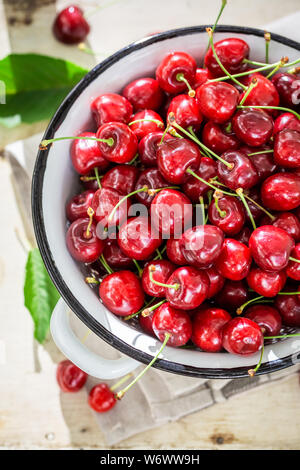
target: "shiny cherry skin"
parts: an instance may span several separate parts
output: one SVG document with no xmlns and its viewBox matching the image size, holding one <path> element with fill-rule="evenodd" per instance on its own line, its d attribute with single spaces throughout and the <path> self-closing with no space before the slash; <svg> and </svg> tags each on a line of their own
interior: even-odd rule
<svg viewBox="0 0 300 470">
<path fill-rule="evenodd" d="M 206 269 L 205 271 L 209 279 L 209 290 L 207 296 L 208 299 L 214 297 L 217 293 L 221 291 L 223 287 L 225 282 L 225 278 L 212 266 L 212 267 Z"/>
<path fill-rule="evenodd" d="M 77 173 L 81 175 L 88 175 L 93 169 L 97 167 L 102 171 L 108 167 L 109 163 L 102 153 L 96 140 L 80 139 L 74 139 L 71 145 L 70 155 L 73 166 Z M 97 138 L 96 134 L 91 132 L 84 132 L 80 134 L 79 133 L 79 137 L 88 137 Z"/>
<path fill-rule="evenodd" d="M 139 170 L 135 167 L 131 165 L 117 165 L 111 169 L 106 172 L 101 180 L 101 186 L 104 188 L 109 188 L 119 192 L 121 195 L 126 195 L 133 192 L 137 180 L 139 175 Z"/>
<path fill-rule="evenodd" d="M 297 216 L 294 214 L 290 212 L 281 212 L 271 224 L 275 226 L 281 228 L 287 232 L 296 242 L 300 242 L 300 222 Z"/>
<path fill-rule="evenodd" d="M 162 188 L 169 186 L 169 184 L 163 177 L 160 172 L 157 168 L 147 168 L 141 172 L 138 178 L 135 186 L 135 190 L 143 188 L 146 186 L 149 190 Z M 152 195 L 147 192 L 142 191 L 135 195 L 135 199 L 140 203 L 150 207 L 151 204 L 154 198 L 156 193 Z"/>
<path fill-rule="evenodd" d="M 224 286 L 220 292 L 216 295 L 216 299 L 217 303 L 220 307 L 232 312 L 235 312 L 238 307 L 239 307 L 249 299 L 249 293 L 246 285 L 244 281 L 234 281 L 226 280 Z"/>
<path fill-rule="evenodd" d="M 151 314 L 146 316 L 140 315 L 138 317 L 139 325 L 141 326 L 142 330 L 152 336 L 155 336 L 155 334 L 153 330 L 152 323 L 153 318 L 155 311 L 154 311 L 150 313 Z"/>
<path fill-rule="evenodd" d="M 295 243 L 291 236 L 285 231 L 278 227 L 275 227 L 271 225 L 265 225 L 258 228 L 252 232 L 249 242 L 249 246 L 253 259 L 259 267 L 265 271 L 276 272 L 280 271 L 286 268 L 288 264 L 289 258 L 294 247 Z"/>
<path fill-rule="evenodd" d="M 294 130 L 300 132 L 300 121 L 294 114 L 287 112 L 286 112 L 277 117 L 274 122 L 273 134 L 275 135 L 279 132 L 285 129 Z"/>
<path fill-rule="evenodd" d="M 86 382 L 88 377 L 88 375 L 69 360 L 64 360 L 59 363 L 57 367 L 56 373 L 56 377 L 58 384 L 60 388 L 63 392 L 76 392 L 82 389 Z"/>
<path fill-rule="evenodd" d="M 251 235 L 251 231 L 248 226 L 244 226 L 243 229 L 236 235 L 232 237 L 236 239 L 236 240 L 248 246 L 250 237 Z"/>
<path fill-rule="evenodd" d="M 235 197 L 224 195 L 218 199 L 218 206 L 225 214 L 220 215 L 218 211 L 214 200 L 210 203 L 208 211 L 208 215 L 210 222 L 220 228 L 225 234 L 230 236 L 235 235 L 239 233 L 243 227 L 245 223 L 245 213 L 244 208 L 241 202 Z"/>
<path fill-rule="evenodd" d="M 286 172 L 287 173 L 276 173 L 265 180 L 261 188 L 261 198 L 264 206 L 269 209 L 277 211 L 287 211 L 298 208 L 300 201 L 300 177 L 295 174 Z"/>
<path fill-rule="evenodd" d="M 180 245 L 180 239 L 173 238 L 169 238 L 167 241 L 166 246 L 166 251 L 168 259 L 173 263 L 177 265 L 186 265 L 186 260 L 184 256 L 183 255 Z"/>
<path fill-rule="evenodd" d="M 280 315 L 277 309 L 268 305 L 264 304 L 259 304 L 252 306 L 246 311 L 244 316 L 249 319 L 258 324 L 262 331 L 264 336 L 275 336 L 279 335 L 282 327 L 282 320 Z"/>
<path fill-rule="evenodd" d="M 286 129 L 276 134 L 274 144 L 274 159 L 277 164 L 285 168 L 300 168 L 300 132 L 295 130 Z"/>
<path fill-rule="evenodd" d="M 295 98 L 299 97 L 300 86 L 299 83 L 299 77 L 289 73 L 278 73 L 273 76 L 271 80 L 277 91 L 280 97 L 280 101 L 282 106 L 286 106 L 294 108 L 296 104 L 295 102 Z"/>
<path fill-rule="evenodd" d="M 119 192 L 115 190 L 110 188 L 103 188 L 97 190 L 94 195 L 91 206 L 94 211 L 94 217 L 95 221 L 100 223 L 104 228 L 108 225 L 112 226 L 116 226 L 123 222 L 126 219 L 129 207 L 130 207 L 130 200 L 126 199 L 122 202 L 115 212 L 111 220 L 107 220 L 115 206 L 119 203 L 123 196 Z"/>
<path fill-rule="evenodd" d="M 186 259 L 187 263 L 199 268 L 208 268 L 215 262 L 220 255 L 224 238 L 224 232 L 219 228 L 212 225 L 202 225 L 193 227 L 184 232 L 180 240 L 180 246 L 183 254 Z"/>
<path fill-rule="evenodd" d="M 121 249 L 127 256 L 137 260 L 147 260 L 161 244 L 161 237 L 154 229 L 146 217 L 135 217 L 127 220 L 120 228 L 118 242 Z"/>
<path fill-rule="evenodd" d="M 251 200 L 247 199 L 247 203 L 254 219 L 258 224 L 260 221 L 261 217 L 265 215 L 263 211 L 254 203 Z M 247 191 L 247 195 L 256 202 L 262 206 L 261 201 L 259 189 L 257 186 L 256 186 L 248 190 Z M 247 223 L 251 224 L 251 221 L 247 211 L 244 207 L 246 219 L 246 223 Z M 267 222 L 268 225 L 270 221 L 270 217 L 269 216 Z M 264 224 L 259 224 L 262 225 Z"/>
<path fill-rule="evenodd" d="M 202 132 L 202 140 L 205 145 L 212 150 L 218 154 L 221 154 L 228 150 L 233 150 L 239 148 L 239 141 L 235 135 L 230 131 L 226 131 L 226 124 L 221 126 L 209 120 L 205 125 Z"/>
<path fill-rule="evenodd" d="M 193 318 L 193 327 L 192 340 L 194 344 L 202 350 L 208 352 L 218 352 L 222 350 L 222 344 L 223 328 L 226 323 L 232 319 L 231 315 L 225 310 L 214 307 L 210 307 L 195 314 Z"/>
<path fill-rule="evenodd" d="M 154 267 L 156 271 L 152 272 L 152 276 L 154 280 L 162 283 L 166 283 L 169 278 L 174 270 L 175 270 L 175 266 L 171 262 L 167 260 L 154 260 L 156 261 L 151 261 L 145 265 L 142 276 L 142 286 L 145 293 L 151 296 L 156 297 L 165 297 L 165 292 L 166 288 L 158 285 L 154 283 L 150 280 L 150 270 Z"/>
<path fill-rule="evenodd" d="M 104 257 L 107 262 L 112 268 L 121 269 L 132 267 L 134 266 L 133 263 L 132 259 L 123 253 L 116 240 L 108 240 L 105 245 L 103 253 Z"/>
<path fill-rule="evenodd" d="M 105 306 L 113 313 L 119 316 L 126 316 L 138 312 L 144 304 L 144 295 L 140 281 L 136 275 L 132 272 L 127 270 L 120 271 L 110 274 L 103 279 L 100 285 L 99 290 L 100 298 Z"/>
<path fill-rule="evenodd" d="M 205 271 L 201 271 L 189 266 L 177 268 L 171 275 L 167 281 L 167 284 L 172 285 L 179 284 L 179 289 L 171 288 L 166 288 L 165 294 L 167 299 L 171 306 L 184 310 L 190 310 L 198 307 L 207 297 L 209 286 L 209 279 Z"/>
<path fill-rule="evenodd" d="M 163 131 L 165 126 L 163 121 L 160 115 L 156 112 L 152 110 L 143 110 L 138 112 L 131 118 L 131 122 L 139 120 L 145 120 L 145 121 L 133 123 L 130 127 L 132 131 L 136 136 L 139 141 L 149 134 L 155 132 Z M 158 122 L 150 121 L 154 120 Z"/>
<path fill-rule="evenodd" d="M 140 78 L 131 82 L 124 88 L 122 93 L 128 101 L 132 104 L 134 111 L 139 111 L 145 109 L 149 109 L 155 111 L 159 109 L 162 104 L 164 95 L 156 79 L 151 78 L 147 77 L 145 78 Z"/>
<path fill-rule="evenodd" d="M 295 295 L 278 295 L 275 300 L 275 306 L 279 311 L 282 318 L 283 324 L 288 326 L 300 328 L 300 303 L 299 296 Z"/>
<path fill-rule="evenodd" d="M 66 214 L 68 221 L 72 222 L 79 218 L 83 218 L 87 217 L 87 210 L 91 205 L 93 197 L 95 192 L 90 190 L 88 190 L 72 197 L 68 202 L 66 206 Z"/>
<path fill-rule="evenodd" d="M 95 411 L 99 413 L 103 413 L 108 411 L 116 405 L 117 401 L 113 393 L 110 389 L 107 384 L 103 383 L 99 383 L 92 388 L 89 393 L 88 399 L 88 403 L 91 408 Z"/>
<path fill-rule="evenodd" d="M 133 112 L 133 108 L 130 102 L 123 96 L 113 93 L 106 93 L 98 96 L 91 104 L 91 111 L 95 121 L 98 127 L 111 122 L 119 122 L 127 124 L 131 118 Z"/>
<path fill-rule="evenodd" d="M 140 141 L 138 147 L 139 158 L 143 165 L 147 167 L 152 167 L 157 166 L 157 150 L 163 136 L 163 132 L 159 131 L 160 132 L 153 132 L 146 135 Z M 168 140 L 173 138 L 167 133 L 164 137 L 164 141 Z"/>
<path fill-rule="evenodd" d="M 244 106 L 279 106 L 279 95 L 273 83 L 268 79 L 264 76 L 259 73 L 254 73 L 242 79 L 242 81 L 246 86 L 250 85 L 253 78 L 257 79 L 257 85 L 251 91 L 244 102 Z M 265 110 L 270 114 L 274 114 L 274 110 L 269 110 Z M 244 92 L 240 98 L 241 100 L 244 96 Z"/>
<path fill-rule="evenodd" d="M 164 178 L 169 182 L 176 185 L 184 183 L 188 179 L 189 175 L 186 171 L 189 168 L 194 171 L 198 169 L 201 161 L 201 154 L 197 145 L 187 139 L 174 138 L 164 142 L 158 147 L 157 155 L 158 167 Z"/>
<path fill-rule="evenodd" d="M 186 180 L 183 185 L 183 192 L 190 198 L 192 202 L 199 203 L 199 198 L 204 195 L 210 190 L 209 186 L 195 178 L 195 177 L 191 175 Z M 213 177 L 217 176 L 217 166 L 215 161 L 208 157 L 201 157 L 200 164 L 199 168 L 194 172 L 199 176 L 206 181 Z"/>
<path fill-rule="evenodd" d="M 235 87 L 228 83 L 224 82 L 207 82 L 196 89 L 196 97 L 200 111 L 206 118 L 216 123 L 224 123 L 230 119 L 235 111 L 238 104 L 239 97 L 239 93 Z"/>
<path fill-rule="evenodd" d="M 184 52 L 173 52 L 166 55 L 159 65 L 156 70 L 156 78 L 161 88 L 166 92 L 170 94 L 178 94 L 186 91 L 187 87 L 185 83 L 177 79 L 178 74 L 183 74 L 184 77 L 192 87 L 195 79 L 197 65 L 195 59 L 190 55 Z"/>
<path fill-rule="evenodd" d="M 290 260 L 286 269 L 286 274 L 292 279 L 297 280 L 295 281 L 300 281 L 300 263 L 295 262 L 291 260 Z M 297 243 L 291 254 L 292 257 L 296 259 L 300 260 L 300 243 Z"/>
<path fill-rule="evenodd" d="M 194 89 L 198 88 L 200 86 L 208 80 L 209 79 L 214 77 L 212 75 L 207 68 L 197 68 L 196 71 L 194 85 L 193 84 Z"/>
<path fill-rule="evenodd" d="M 113 122 L 102 125 L 98 130 L 96 136 L 101 139 L 108 139 L 112 138 L 114 141 L 112 147 L 105 142 L 97 142 L 103 157 L 107 160 L 111 162 L 120 164 L 125 163 L 129 163 L 136 155 L 138 148 L 138 142 L 136 136 L 128 126 L 119 122 Z"/>
<path fill-rule="evenodd" d="M 234 165 L 232 169 L 231 169 L 219 160 L 217 166 L 217 172 L 221 182 L 225 184 L 229 189 L 235 190 L 239 188 L 248 189 L 254 186 L 258 183 L 258 175 L 254 165 L 248 156 L 244 153 L 238 150 L 234 150 L 232 151 L 228 151 L 222 154 L 222 158 L 229 163 Z"/>
<path fill-rule="evenodd" d="M 215 267 L 222 276 L 233 281 L 238 281 L 244 279 L 248 275 L 252 261 L 251 256 L 250 249 L 246 246 L 234 239 L 228 238 L 224 240 L 220 255 L 215 263 Z"/>
<path fill-rule="evenodd" d="M 173 98 L 170 104 L 168 109 L 167 120 L 170 113 L 174 113 L 176 123 L 182 127 L 187 128 L 192 127 L 194 131 L 198 131 L 202 122 L 203 118 L 200 112 L 199 108 L 195 99 L 187 95 L 178 95 Z"/>
<path fill-rule="evenodd" d="M 255 353 L 259 351 L 263 345 L 263 335 L 260 326 L 249 318 L 240 317 L 238 318 L 234 318 L 227 323 L 225 325 L 223 329 L 223 338 L 222 345 L 229 353 L 247 356 Z"/>
<path fill-rule="evenodd" d="M 173 189 L 163 189 L 157 193 L 152 202 L 151 207 L 151 220 L 155 228 L 160 231 L 164 238 L 176 235 L 176 238 L 180 236 L 186 227 L 191 226 L 193 212 L 192 203 L 183 193 Z"/>
<path fill-rule="evenodd" d="M 265 271 L 257 267 L 253 267 L 250 271 L 247 277 L 247 281 L 250 288 L 252 289 L 260 295 L 266 297 L 275 297 L 283 288 L 285 284 L 287 277 L 285 270 L 278 272 L 271 272 Z"/>
<path fill-rule="evenodd" d="M 96 224 L 92 222 L 89 232 L 89 236 L 86 232 L 89 224 L 89 218 L 81 218 L 74 221 L 70 226 L 66 234 L 66 242 L 68 250 L 72 257 L 76 260 L 83 263 L 91 263 L 97 260 L 103 251 L 104 247 L 104 242 L 97 237 L 96 232 Z"/>
<path fill-rule="evenodd" d="M 83 16 L 83 12 L 78 6 L 71 5 L 64 9 L 57 15 L 53 24 L 53 32 L 55 37 L 61 42 L 67 44 L 77 44 L 84 41 L 90 30 L 90 26 Z"/>
<path fill-rule="evenodd" d="M 189 315 L 184 311 L 172 307 L 170 303 L 166 302 L 155 310 L 152 321 L 152 325 L 154 333 L 160 341 L 164 341 L 166 333 L 171 334 L 167 344 L 168 346 L 177 347 L 185 345 L 191 337 L 192 333 L 192 324 Z"/>
<path fill-rule="evenodd" d="M 273 132 L 273 121 L 269 114 L 260 109 L 240 109 L 234 116 L 232 120 L 233 126 L 233 130 L 238 138 L 247 145 L 254 147 L 259 147 L 268 142 Z"/>
<path fill-rule="evenodd" d="M 258 174 L 259 182 L 263 182 L 267 178 L 273 174 L 278 170 L 278 165 L 274 162 L 273 154 L 266 152 L 267 153 L 262 153 L 255 155 L 249 155 L 249 154 L 258 152 L 265 150 L 270 150 L 270 148 L 267 144 L 263 146 L 258 148 L 246 146 L 239 147 L 239 151 L 244 152 L 250 159 L 254 166 Z"/>
<path fill-rule="evenodd" d="M 238 73 L 245 70 L 247 68 L 247 64 L 242 62 L 249 57 L 249 47 L 247 43 L 243 40 L 238 38 L 227 38 L 219 41 L 214 44 L 215 51 L 222 64 L 229 73 L 234 74 Z M 214 77 L 219 77 L 224 75 L 223 71 L 216 60 L 211 47 L 206 54 L 204 61 L 205 65 Z"/>
</svg>

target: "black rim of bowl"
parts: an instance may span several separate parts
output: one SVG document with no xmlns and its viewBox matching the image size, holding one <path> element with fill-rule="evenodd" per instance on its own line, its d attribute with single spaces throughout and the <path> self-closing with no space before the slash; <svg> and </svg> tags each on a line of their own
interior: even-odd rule
<svg viewBox="0 0 300 470">
<path fill-rule="evenodd" d="M 32 181 L 32 214 L 35 233 L 39 249 L 48 273 L 64 301 L 81 320 L 84 324 L 106 342 L 126 355 L 140 362 L 147 364 L 152 360 L 152 356 L 129 345 L 114 335 L 96 321 L 76 298 L 67 286 L 56 265 L 49 246 L 46 233 L 43 215 L 42 197 L 44 177 L 49 150 L 38 151 Z M 51 139 L 67 115 L 70 108 L 84 89 L 97 77 L 104 71 L 119 60 L 132 52 L 161 41 L 175 37 L 205 32 L 205 28 L 211 25 L 203 25 L 176 29 L 157 34 L 132 44 L 120 50 L 94 67 L 71 91 L 59 107 L 52 119 L 42 139 Z M 178 374 L 203 378 L 218 378 L 222 379 L 248 377 L 248 370 L 253 366 L 233 368 L 200 368 L 160 359 L 153 366 L 159 369 Z M 267 374 L 294 365 L 292 354 L 278 360 L 263 364 L 256 375 Z M 224 25 L 217 27 L 216 32 L 248 34 L 263 38 L 265 31 L 254 28 Z M 300 51 L 300 44 L 282 36 L 272 33 L 272 41 L 280 43 Z"/>
</svg>

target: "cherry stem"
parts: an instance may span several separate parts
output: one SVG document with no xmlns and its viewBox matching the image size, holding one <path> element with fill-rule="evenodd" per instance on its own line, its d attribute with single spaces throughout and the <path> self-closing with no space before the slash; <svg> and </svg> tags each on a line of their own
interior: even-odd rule
<svg viewBox="0 0 300 470">
<path fill-rule="evenodd" d="M 190 126 L 187 128 L 190 133 L 193 137 L 197 139 L 197 137 L 194 131 L 192 126 Z M 212 159 L 212 156 L 203 148 L 201 148 L 201 149 L 205 155 L 206 156 L 211 159 Z"/>
<path fill-rule="evenodd" d="M 276 295 L 299 295 L 300 293 L 300 291 L 296 292 L 280 292 Z"/>
<path fill-rule="evenodd" d="M 160 146 L 164 141 L 164 139 L 166 135 L 169 130 L 170 127 L 168 123 L 164 131 L 160 141 L 159 144 Z"/>
<path fill-rule="evenodd" d="M 93 181 L 97 180 L 96 176 L 81 176 L 80 179 L 82 182 L 86 182 Z M 99 179 L 103 178 L 103 175 L 99 175 Z"/>
<path fill-rule="evenodd" d="M 185 77 L 183 73 L 178 73 L 176 76 L 176 80 L 180 82 L 184 82 L 186 85 L 189 91 L 188 90 L 188 95 L 193 98 L 195 97 L 195 90 L 193 90 L 191 86 Z"/>
<path fill-rule="evenodd" d="M 111 222 L 114 215 L 120 205 L 130 197 L 138 193 L 143 192 L 148 192 L 149 188 L 146 186 L 143 187 L 138 189 L 126 195 L 118 201 L 118 202 L 114 207 L 110 213 L 107 219 L 108 222 Z"/>
<path fill-rule="evenodd" d="M 180 284 L 178 283 L 172 284 L 174 285 L 162 283 L 153 279 L 153 273 L 154 273 L 156 269 L 154 265 L 150 265 L 149 268 L 149 277 L 151 282 L 159 286 L 167 288 L 172 289 L 178 290 L 180 288 Z"/>
<path fill-rule="evenodd" d="M 162 260 L 163 258 L 159 250 L 160 249 L 156 249 L 156 251 L 158 259 Z"/>
<path fill-rule="evenodd" d="M 168 133 L 174 137 L 182 139 L 185 138 L 178 133 L 176 131 L 173 127 L 170 127 L 168 132 L 170 132 Z"/>
<path fill-rule="evenodd" d="M 102 189 L 101 182 L 100 180 L 98 168 L 95 168 L 94 170 L 95 174 L 99 189 Z"/>
<path fill-rule="evenodd" d="M 264 337 L 264 339 L 279 339 L 284 338 L 295 337 L 299 337 L 300 335 L 300 334 L 294 334 L 280 335 L 276 336 Z"/>
<path fill-rule="evenodd" d="M 252 213 L 246 200 L 243 192 L 243 188 L 238 188 L 236 191 L 237 194 L 241 200 L 245 207 L 250 219 L 254 230 L 256 230 L 257 227 L 256 226 Z"/>
<path fill-rule="evenodd" d="M 73 136 L 69 137 L 62 137 L 51 139 L 49 139 L 41 141 L 40 146 L 40 150 L 46 150 L 46 149 L 48 145 L 57 141 L 66 140 L 93 140 L 106 143 L 108 146 L 112 147 L 114 144 L 114 139 L 111 137 L 107 139 L 102 139 L 94 137 L 84 137 L 76 136 Z"/>
<path fill-rule="evenodd" d="M 139 156 L 139 154 L 137 153 L 130 162 L 126 163 L 129 165 L 131 165 L 135 163 Z"/>
<path fill-rule="evenodd" d="M 209 182 L 205 180 L 201 177 L 197 175 L 194 171 L 189 168 L 185 171 L 200 181 L 216 191 L 220 190 L 218 188 Z M 226 194 L 232 196 L 232 193 L 227 192 L 222 190 L 223 194 Z M 235 194 L 234 196 L 236 196 Z"/>
<path fill-rule="evenodd" d="M 98 280 L 93 277 L 86 277 L 85 280 L 86 283 L 89 284 L 100 284 L 100 282 Z"/>
<path fill-rule="evenodd" d="M 90 230 L 93 222 L 94 211 L 90 206 L 87 210 L 87 215 L 88 215 L 90 220 L 89 221 L 86 231 L 84 235 L 84 237 L 88 239 L 91 238 L 92 234 L 91 236 Z"/>
<path fill-rule="evenodd" d="M 256 152 L 254 152 L 246 155 L 249 156 L 253 156 L 266 153 L 272 153 L 275 151 L 272 149 L 267 149 L 269 150 L 265 150 Z"/>
<path fill-rule="evenodd" d="M 209 190 L 207 194 L 208 200 L 208 204 L 207 206 L 208 208 L 212 200 L 213 196 L 213 191 L 211 190 Z M 208 214 L 207 212 L 205 220 L 205 224 L 207 224 L 207 223 L 209 216 L 208 218 Z"/>
<path fill-rule="evenodd" d="M 227 3 L 227 0 L 222 0 L 222 2 L 218 15 L 214 24 L 212 28 L 212 32 L 213 34 L 215 30 L 220 18 L 225 7 Z M 210 42 L 208 42 L 207 51 L 209 48 Z"/>
<path fill-rule="evenodd" d="M 277 218 L 274 216 L 262 206 L 253 199 L 246 194 L 244 194 L 245 198 L 246 198 L 250 201 L 255 205 L 267 215 L 269 216 L 272 221 L 273 221 Z"/>
<path fill-rule="evenodd" d="M 212 28 L 206 28 L 207 34 L 208 32 L 210 46 L 212 50 L 214 56 L 218 64 L 223 71 L 228 77 L 230 79 L 245 90 L 247 90 L 247 87 L 236 79 L 233 75 L 231 75 L 223 65 L 218 56 L 215 49 L 213 42 L 213 32 Z"/>
<path fill-rule="evenodd" d="M 141 277 L 143 272 L 143 271 L 136 259 L 132 259 L 132 260 L 136 267 L 138 271 L 139 277 Z"/>
<path fill-rule="evenodd" d="M 126 375 L 118 381 L 112 386 L 110 388 L 111 391 L 114 391 L 116 389 L 125 382 L 131 377 L 132 377 L 133 374 L 131 373 L 129 373 Z"/>
<path fill-rule="evenodd" d="M 219 207 L 219 203 L 218 203 L 220 196 L 221 198 L 223 193 L 220 191 L 218 190 L 213 194 L 215 206 L 221 218 L 225 218 L 227 214 L 225 210 L 223 210 Z"/>
<path fill-rule="evenodd" d="M 144 308 L 141 314 L 143 317 L 147 317 L 148 316 L 155 310 L 159 307 L 166 302 L 166 299 L 163 300 L 148 308 Z"/>
<path fill-rule="evenodd" d="M 103 266 L 107 272 L 109 274 L 113 274 L 114 271 L 111 269 L 106 260 L 103 254 L 101 254 L 99 258 L 98 258 L 100 262 Z"/>
<path fill-rule="evenodd" d="M 124 317 L 124 319 L 125 321 L 130 320 L 130 319 L 135 317 L 142 313 L 153 301 L 157 299 L 158 298 L 154 297 L 146 303 L 141 309 L 134 313 L 128 316 Z"/>
<path fill-rule="evenodd" d="M 161 347 L 158 352 L 148 365 L 135 377 L 135 379 L 122 390 L 118 392 L 115 396 L 116 399 L 120 400 L 129 389 L 143 376 L 156 361 L 162 352 L 171 336 L 171 334 L 169 333 L 165 333 L 165 338 L 163 342 Z"/>
<path fill-rule="evenodd" d="M 265 31 L 264 35 L 265 43 L 265 61 L 268 65 L 269 61 L 269 47 L 271 39 L 271 33 L 266 31 Z"/>
<path fill-rule="evenodd" d="M 203 196 L 200 196 L 199 198 L 201 209 L 203 225 L 206 223 L 206 219 L 205 208 L 204 200 Z"/>
<path fill-rule="evenodd" d="M 161 251 L 157 249 L 156 252 L 160 254 L 158 255 L 154 258 L 153 259 L 154 261 L 160 259 L 162 259 L 162 255 L 166 250 L 167 246 L 166 248 L 166 244 Z"/>
<path fill-rule="evenodd" d="M 289 108 L 274 106 L 256 106 L 258 105 L 248 106 L 238 105 L 237 108 L 240 109 L 251 109 L 249 108 L 256 109 L 270 109 L 279 110 L 291 113 L 294 114 L 300 121 L 300 114 L 299 114 L 295 111 Z"/>
<path fill-rule="evenodd" d="M 145 122 L 151 122 L 155 123 L 158 127 L 163 128 L 164 126 L 164 124 L 160 121 L 156 119 L 148 119 L 144 118 L 146 119 L 139 119 L 132 121 L 129 124 L 128 122 L 128 126 L 130 126 L 136 123 Z"/>
<path fill-rule="evenodd" d="M 241 101 L 240 100 L 240 105 L 244 105 L 243 104 L 251 92 L 257 85 L 257 79 L 255 78 L 253 78 L 250 84 L 245 92 L 245 93 Z"/>
<path fill-rule="evenodd" d="M 260 367 L 262 363 L 264 352 L 264 345 L 263 343 L 261 350 L 260 358 L 258 363 L 254 369 L 252 369 L 248 370 L 248 374 L 252 377 L 254 377 L 254 375 L 255 375 L 257 371 Z"/>
<path fill-rule="evenodd" d="M 273 75 L 282 67 L 287 63 L 289 59 L 287 58 L 289 57 L 283 57 L 281 60 L 281 62 L 275 66 L 273 70 L 272 69 L 266 77 L 266 78 L 270 79 L 269 78 Z"/>
<path fill-rule="evenodd" d="M 289 257 L 289 260 L 294 261 L 292 262 L 300 263 L 300 260 L 296 258 L 292 257 Z"/>
<path fill-rule="evenodd" d="M 247 306 L 252 303 L 264 298 L 264 296 L 261 296 L 257 297 L 246 302 L 242 305 L 236 310 L 237 315 L 241 315 L 246 306 Z"/>
</svg>

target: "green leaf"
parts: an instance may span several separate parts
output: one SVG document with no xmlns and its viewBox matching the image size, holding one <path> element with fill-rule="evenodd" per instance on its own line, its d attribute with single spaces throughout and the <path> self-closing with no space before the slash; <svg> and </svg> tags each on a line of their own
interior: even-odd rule
<svg viewBox="0 0 300 470">
<path fill-rule="evenodd" d="M 68 61 L 42 55 L 34 54 L 11 54 L 0 61 L 0 86 L 2 84 L 0 91 L 5 92 L 5 104 L 0 104 L 0 123 L 7 127 L 14 127 L 22 123 L 31 123 L 40 121 L 51 117 L 59 105 L 68 93 L 88 71 Z"/>
<path fill-rule="evenodd" d="M 34 336 L 41 344 L 45 339 L 49 329 L 51 314 L 59 298 L 59 295 L 50 278 L 46 270 L 40 254 L 39 250 L 36 248 L 29 252 L 26 265 L 24 289 L 24 299 L 26 308 L 28 309 L 33 319 L 35 327 L 34 332 Z"/>
</svg>

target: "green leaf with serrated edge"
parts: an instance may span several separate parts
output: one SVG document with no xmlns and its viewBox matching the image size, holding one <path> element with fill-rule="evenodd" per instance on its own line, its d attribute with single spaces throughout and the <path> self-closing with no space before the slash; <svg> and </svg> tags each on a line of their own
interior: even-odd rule
<svg viewBox="0 0 300 470">
<path fill-rule="evenodd" d="M 26 265 L 24 289 L 24 302 L 32 317 L 34 322 L 34 336 L 38 342 L 43 343 L 49 330 L 51 314 L 59 298 L 59 295 L 50 278 L 46 270 L 40 254 L 39 250 L 36 248 L 29 252 Z"/>
</svg>

